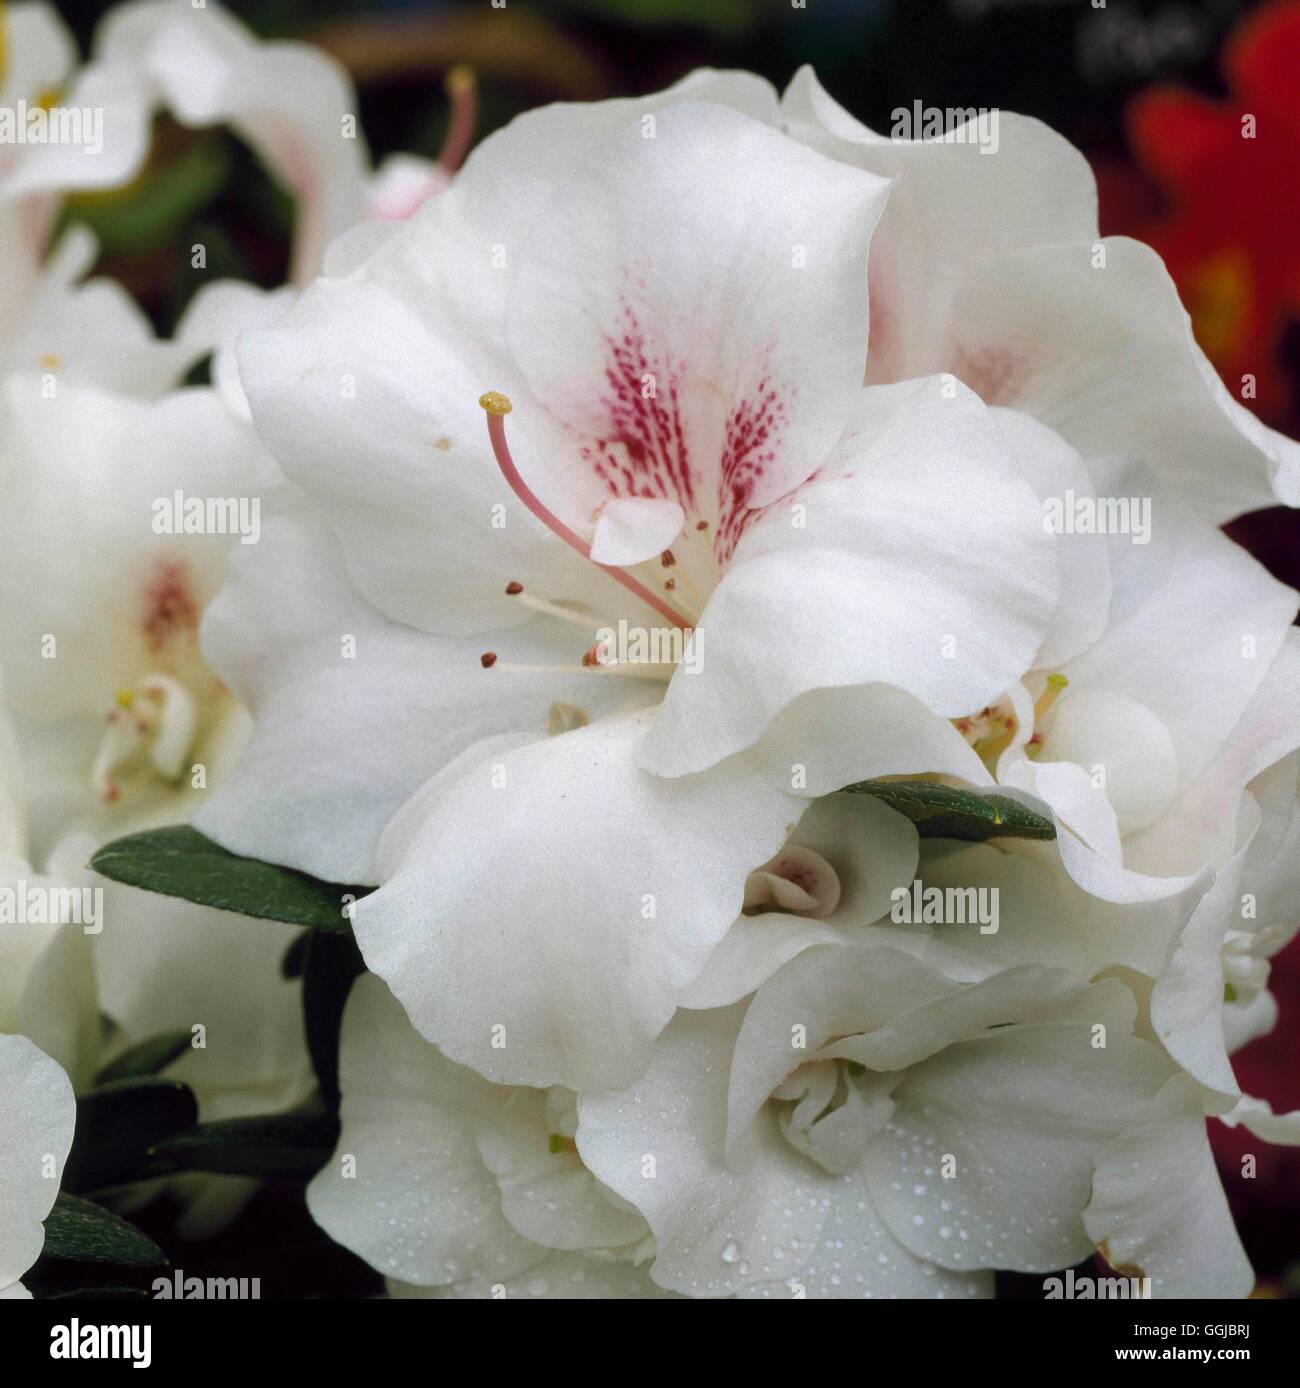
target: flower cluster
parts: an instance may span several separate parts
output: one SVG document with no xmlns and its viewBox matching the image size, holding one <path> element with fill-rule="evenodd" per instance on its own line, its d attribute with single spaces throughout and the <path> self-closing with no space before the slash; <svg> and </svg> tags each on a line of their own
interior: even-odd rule
<svg viewBox="0 0 1300 1388">
<path fill-rule="evenodd" d="M 1300 1143 L 1300 1120 L 1240 1091 L 1230 1055 L 1275 1024 L 1268 963 L 1300 927 L 1300 601 L 1218 529 L 1245 510 L 1300 501 L 1300 447 L 1260 425 L 1209 367 L 1159 257 L 1138 242 L 1098 236 L 1094 182 L 1081 155 L 1037 121 L 1002 114 L 996 150 L 963 133 L 907 141 L 863 128 L 804 69 L 782 95 L 748 74 L 700 71 L 657 96 L 533 110 L 460 157 L 369 172 L 346 81 L 319 53 L 254 41 L 216 9 L 145 0 L 109 14 L 87 67 L 70 75 L 67 40 L 44 5 L 14 6 L 2 100 L 63 86 L 66 104 L 105 112 L 101 161 L 31 145 L 0 161 L 7 341 L 0 388 L 0 662 L 8 726 L 0 750 L 0 888 L 50 908 L 0 925 L 1 1169 L 0 1286 L 32 1265 L 72 1139 L 74 1099 L 168 1034 L 167 1072 L 194 1092 L 202 1121 L 326 1111 L 332 1146 L 307 1190 L 315 1222 L 408 1297 L 979 1297 L 1000 1269 L 1049 1275 L 1098 1253 L 1163 1296 L 1245 1296 L 1254 1285 L 1205 1136 L 1211 1116 L 1272 1142 Z M 299 200 L 292 286 L 210 285 L 162 341 L 116 285 L 82 278 L 95 251 L 75 230 L 44 255 L 55 196 L 132 177 L 158 106 L 183 124 L 232 126 Z M 311 943 L 350 932 L 364 965 L 331 1036 L 302 1032 L 301 926 Z M 195 1229 L 228 1219 L 249 1188 L 191 1177 L 177 1183 Z M 329 923 L 290 903 L 289 886 L 327 903 Z M 211 385 L 177 384 L 210 355 Z"/>
</svg>

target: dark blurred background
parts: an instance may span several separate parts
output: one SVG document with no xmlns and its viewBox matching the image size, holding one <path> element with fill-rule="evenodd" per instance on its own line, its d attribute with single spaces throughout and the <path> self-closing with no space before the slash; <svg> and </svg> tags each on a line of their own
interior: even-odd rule
<svg viewBox="0 0 1300 1388">
<path fill-rule="evenodd" d="M 1252 407 L 1271 424 L 1300 437 L 1300 0 L 1146 0 L 643 0 L 509 0 L 502 11 L 478 0 L 235 0 L 227 6 L 261 36 L 309 38 L 341 60 L 360 90 L 362 122 L 375 159 L 399 149 L 436 157 L 448 126 L 445 74 L 457 63 L 473 65 L 481 88 L 480 135 L 537 103 L 652 92 L 700 65 L 749 67 L 782 86 L 801 63 L 812 63 L 831 93 L 866 123 L 887 131 L 896 106 L 993 107 L 1039 116 L 1079 145 L 1093 162 L 1102 195 L 1102 232 L 1140 235 L 1164 253 L 1204 348 L 1236 394 L 1246 373 L 1259 383 Z M 163 119 L 146 172 L 126 191 L 75 200 L 65 215 L 92 223 L 102 242 L 101 268 L 125 281 L 163 329 L 170 328 L 194 287 L 184 250 L 199 239 L 209 247 L 208 275 L 236 275 L 270 286 L 285 279 L 292 204 L 228 132 L 187 132 Z M 1265 1295 L 1300 1295 L 1300 1156 L 1211 1124 L 1227 1188 Z M 1238 1057 L 1242 1086 L 1282 1110 L 1300 1106 L 1300 953 L 1292 946 L 1275 964 L 1274 989 L 1283 1008 L 1281 1025 Z M 1300 587 L 1300 524 L 1296 515 L 1276 509 L 1236 521 L 1229 531 L 1284 580 Z M 85 47 L 109 0 L 64 0 L 61 10 Z M 1240 1156 L 1250 1149 L 1260 1157 L 1256 1179 L 1242 1178 Z M 1244 113 L 1258 118 L 1254 141 L 1240 138 Z"/>
</svg>

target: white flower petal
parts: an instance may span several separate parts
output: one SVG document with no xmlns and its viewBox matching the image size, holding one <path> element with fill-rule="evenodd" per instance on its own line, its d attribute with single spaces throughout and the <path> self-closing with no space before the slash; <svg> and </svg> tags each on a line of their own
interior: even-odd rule
<svg viewBox="0 0 1300 1388">
<path fill-rule="evenodd" d="M 1152 1292 L 1159 1297 L 1187 1298 L 1246 1297 L 1255 1280 L 1234 1226 L 1206 1136 L 1204 1117 L 1196 1087 L 1187 1076 L 1176 1075 L 1096 1153 L 1092 1197 L 1083 1215 L 1088 1232 L 1113 1267 L 1152 1278 Z"/>
<path fill-rule="evenodd" d="M 597 563 L 615 566 L 630 566 L 658 556 L 671 545 L 680 533 L 684 522 L 684 512 L 676 501 L 658 498 L 627 497 L 611 499 L 602 506 L 591 541 L 591 556 Z"/>
<path fill-rule="evenodd" d="M 694 977 L 739 911 L 747 873 L 771 856 L 798 815 L 799 801 L 774 789 L 740 758 L 703 775 L 667 783 L 639 769 L 635 757 L 652 715 L 618 715 L 505 754 L 461 777 L 421 807 L 419 825 L 406 824 L 380 844 L 381 888 L 355 905 L 354 930 L 368 965 L 389 982 L 419 1030 L 452 1057 L 501 1082 L 603 1089 L 629 1080 L 644 1066 L 650 1043 L 674 1012 L 677 991 Z"/>
<path fill-rule="evenodd" d="M 234 852 L 268 858 L 340 883 L 376 882 L 374 852 L 384 826 L 421 784 L 476 740 L 518 730 L 544 736 L 551 705 L 566 701 L 594 716 L 635 696 L 638 682 L 592 675 L 539 675 L 483 670 L 484 637 L 433 637 L 385 619 L 359 596 L 344 574 L 336 541 L 311 514 L 299 510 L 265 519 L 259 545 L 235 548 L 225 586 L 209 607 L 203 626 L 203 646 L 210 663 L 257 717 L 253 741 L 236 770 L 199 810 L 195 824 Z M 562 660 L 572 626 L 542 618 L 502 639 L 511 656 L 527 663 Z"/>
<path fill-rule="evenodd" d="M 329 1235 L 388 1276 L 424 1286 L 439 1286 L 481 1276 L 490 1281 L 506 1280 L 545 1258 L 546 1250 L 520 1237 L 503 1217 L 497 1183 L 481 1160 L 475 1136 L 474 1113 L 495 1100 L 491 1086 L 472 1072 L 444 1058 L 413 1031 L 381 981 L 365 975 L 356 981 L 345 1010 L 340 1046 L 341 1132 L 335 1155 L 312 1180 L 306 1197 L 313 1217 Z M 354 1175 L 342 1171 L 345 1157 L 354 1158 Z"/>
<path fill-rule="evenodd" d="M 1146 1104 L 1169 1070 L 1155 1046 L 1126 1036 L 1117 1019 L 1111 1017 L 1104 1049 L 1094 1048 L 1093 1020 L 1081 1018 L 1069 1024 L 1016 1027 L 948 1048 L 909 1071 L 895 1090 L 892 1126 L 867 1148 L 868 1180 L 886 1224 L 913 1252 L 951 1268 L 995 1267 L 1047 1272 L 1087 1257 L 1094 1244 L 1080 1218 L 1089 1196 L 1094 1156 L 1137 1105 Z M 939 1167 L 948 1155 L 955 1159 L 955 1177 L 944 1180 Z"/>
<path fill-rule="evenodd" d="M 680 1014 L 660 1038 L 648 1074 L 624 1092 L 582 1098 L 577 1142 L 585 1162 L 606 1184 L 641 1209 L 656 1237 L 657 1255 L 651 1274 L 660 1285 L 694 1296 L 751 1295 L 791 1296 L 801 1287 L 808 1297 L 988 1295 L 988 1282 L 944 1273 L 917 1261 L 882 1228 L 859 1175 L 831 1177 L 794 1150 L 777 1132 L 773 1117 L 764 1115 L 754 1165 L 743 1175 L 729 1170 L 723 1158 L 721 1126 L 732 1047 L 744 1006 Z"/>
<path fill-rule="evenodd" d="M 503 1215 L 521 1235 L 548 1248 L 568 1250 L 619 1247 L 641 1241 L 648 1232 L 641 1216 L 602 1187 L 572 1151 L 551 1149 L 545 1091 L 517 1087 L 502 1103 L 487 1110 L 477 1126 L 478 1148 L 485 1164 L 498 1181 Z"/>
</svg>

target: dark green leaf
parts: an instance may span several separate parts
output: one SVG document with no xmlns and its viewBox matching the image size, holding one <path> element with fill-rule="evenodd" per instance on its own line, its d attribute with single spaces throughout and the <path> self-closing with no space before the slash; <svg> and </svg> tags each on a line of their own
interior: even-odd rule
<svg viewBox="0 0 1300 1388">
<path fill-rule="evenodd" d="M 45 1241 L 43 1251 L 45 1257 L 85 1262 L 99 1262 L 136 1266 L 153 1266 L 166 1263 L 167 1259 L 155 1243 L 139 1229 L 103 1207 L 62 1192 L 45 1221 Z"/>
<path fill-rule="evenodd" d="M 150 1148 L 159 1140 L 191 1127 L 197 1119 L 197 1104 L 191 1089 L 178 1081 L 158 1077 L 119 1080 L 90 1090 L 78 1097 L 75 1138 L 64 1171 L 64 1187 L 74 1191 L 97 1190 L 137 1179 Z"/>
<path fill-rule="evenodd" d="M 305 930 L 294 936 L 281 961 L 281 976 L 288 980 L 302 977 L 305 970 L 310 942 L 314 934 L 314 930 Z"/>
<path fill-rule="evenodd" d="M 201 1125 L 156 1144 L 151 1154 L 151 1173 L 156 1174 L 184 1170 L 255 1176 L 308 1176 L 314 1174 L 330 1156 L 338 1137 L 338 1121 L 334 1114 L 315 1108 L 283 1114 L 217 1121 Z"/>
<path fill-rule="evenodd" d="M 843 787 L 843 792 L 875 796 L 913 821 L 922 837 L 945 837 L 975 841 L 998 837 L 1014 837 L 1043 840 L 1056 838 L 1056 831 L 1052 821 L 1008 797 L 949 786 L 929 781 L 908 780 L 904 781 L 864 781 Z"/>
<path fill-rule="evenodd" d="M 191 1047 L 192 1034 L 188 1029 L 160 1034 L 129 1047 L 96 1075 L 96 1085 L 104 1085 L 121 1080 L 153 1076 Z"/>
<path fill-rule="evenodd" d="M 112 880 L 222 910 L 345 934 L 352 928 L 345 912 L 346 898 L 362 897 L 369 889 L 329 884 L 296 871 L 230 853 L 189 826 L 172 826 L 130 835 L 104 846 L 92 857 L 90 867 Z"/>
<path fill-rule="evenodd" d="M 330 1106 L 336 1106 L 338 1098 L 338 1051 L 343 1009 L 354 981 L 366 969 L 354 938 L 313 930 L 309 935 L 303 978 L 303 1003 L 306 1040 L 323 1097 Z"/>
</svg>

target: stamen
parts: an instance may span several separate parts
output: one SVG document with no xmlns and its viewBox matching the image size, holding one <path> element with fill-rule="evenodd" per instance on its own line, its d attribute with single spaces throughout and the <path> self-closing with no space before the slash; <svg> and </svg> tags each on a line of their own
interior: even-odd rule
<svg viewBox="0 0 1300 1388">
<path fill-rule="evenodd" d="M 486 652 L 479 659 L 484 669 L 492 669 L 513 673 L 560 675 L 606 675 L 655 680 L 667 683 L 677 668 L 671 665 L 642 663 L 621 665 L 605 665 L 597 659 L 587 663 L 588 651 L 581 664 L 518 663 L 499 660 L 495 652 Z"/>
<path fill-rule="evenodd" d="M 448 174 L 456 173 L 468 155 L 477 122 L 477 82 L 474 70 L 467 65 L 457 65 L 448 72 L 444 85 L 450 104 L 450 119 L 448 129 L 437 162 Z"/>
<path fill-rule="evenodd" d="M 1034 714 L 1036 726 L 1042 720 L 1052 707 L 1061 693 L 1068 685 L 1069 681 L 1065 676 L 1059 673 L 1048 674 L 1045 690 L 1039 697 L 1034 706 Z"/>
<path fill-rule="evenodd" d="M 577 625 L 588 631 L 604 625 L 613 625 L 594 616 L 583 614 L 554 603 L 533 596 L 525 591 L 523 585 L 512 581 L 505 589 L 506 594 L 522 605 L 536 611 Z"/>
<path fill-rule="evenodd" d="M 532 514 L 574 550 L 608 574 L 675 626 L 685 631 L 691 629 L 691 624 L 669 604 L 622 569 L 597 563 L 591 559 L 590 546 L 541 502 L 523 480 L 509 452 L 505 434 L 504 416 L 513 409 L 509 399 L 499 392 L 488 392 L 480 397 L 480 404 L 487 414 L 489 435 L 498 465 L 511 488 Z"/>
</svg>

